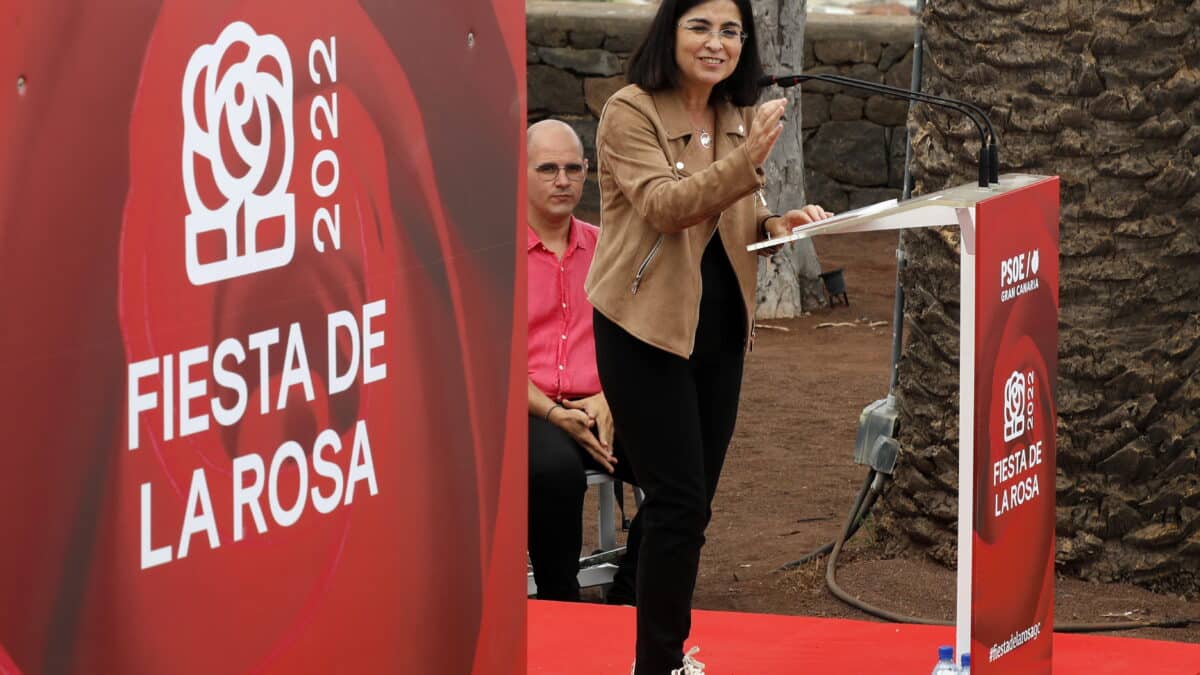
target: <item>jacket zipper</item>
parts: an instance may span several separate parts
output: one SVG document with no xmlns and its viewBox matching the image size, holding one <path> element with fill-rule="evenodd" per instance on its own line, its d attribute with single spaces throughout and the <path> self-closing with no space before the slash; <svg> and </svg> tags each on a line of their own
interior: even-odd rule
<svg viewBox="0 0 1200 675">
<path fill-rule="evenodd" d="M 749 315 L 748 319 L 750 326 L 748 337 L 746 341 L 746 352 L 748 353 L 753 351 L 756 335 L 756 328 L 753 315 Z M 764 189 L 760 188 L 756 193 L 763 207 L 768 207 Z M 764 227 L 760 228 L 762 231 L 758 233 L 769 239 L 769 235 L 765 229 L 765 219 L 764 222 Z"/>
<path fill-rule="evenodd" d="M 663 240 L 664 235 L 660 234 L 654 245 L 640 265 L 631 286 L 631 294 L 636 294 L 640 286 L 641 280 L 648 265 L 659 249 Z"/>
</svg>

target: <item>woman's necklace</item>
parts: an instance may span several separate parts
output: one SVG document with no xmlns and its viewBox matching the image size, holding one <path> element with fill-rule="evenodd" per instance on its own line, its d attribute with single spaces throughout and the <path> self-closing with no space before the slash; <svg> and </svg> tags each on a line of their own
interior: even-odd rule
<svg viewBox="0 0 1200 675">
<path fill-rule="evenodd" d="M 712 141 L 712 137 L 708 130 L 703 126 L 697 126 L 693 120 L 693 126 L 695 131 L 699 132 L 699 140 L 702 147 L 707 148 L 711 147 Z"/>
</svg>

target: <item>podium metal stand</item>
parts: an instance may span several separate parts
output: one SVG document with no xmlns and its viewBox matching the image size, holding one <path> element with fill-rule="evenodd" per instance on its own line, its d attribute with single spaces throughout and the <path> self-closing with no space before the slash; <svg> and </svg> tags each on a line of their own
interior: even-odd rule
<svg viewBox="0 0 1200 675">
<path fill-rule="evenodd" d="M 790 235 L 749 245 L 751 251 L 814 236 L 927 227 L 959 227 L 960 239 L 959 469 L 956 651 L 972 653 L 972 671 L 978 675 L 1051 673 L 1053 628 L 1055 528 L 1055 455 L 1058 288 L 1059 178 L 1008 173 L 988 189 L 971 183 L 900 202 L 889 200 L 794 229 Z"/>
</svg>

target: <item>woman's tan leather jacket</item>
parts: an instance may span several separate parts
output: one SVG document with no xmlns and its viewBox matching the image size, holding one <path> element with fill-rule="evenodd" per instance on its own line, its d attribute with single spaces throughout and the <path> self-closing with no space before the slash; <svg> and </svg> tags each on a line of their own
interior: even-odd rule
<svg viewBox="0 0 1200 675">
<path fill-rule="evenodd" d="M 726 252 L 737 277 L 746 311 L 747 338 L 751 335 L 756 295 L 757 257 L 745 247 L 762 238 L 762 223 L 771 215 L 760 199 L 764 178 L 743 147 L 754 110 L 720 102 L 716 108 L 715 159 L 710 165 L 697 151 L 696 135 L 677 90 L 650 93 L 633 84 L 616 92 L 607 102 L 600 119 L 596 142 L 601 202 L 601 230 L 585 287 L 593 307 L 633 336 L 686 359 L 693 351 L 702 291 L 700 261 L 710 239 L 718 229 Z"/>
</svg>

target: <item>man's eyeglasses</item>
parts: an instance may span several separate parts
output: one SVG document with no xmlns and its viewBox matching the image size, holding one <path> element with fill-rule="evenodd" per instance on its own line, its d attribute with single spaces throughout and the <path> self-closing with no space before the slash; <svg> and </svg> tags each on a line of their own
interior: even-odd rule
<svg viewBox="0 0 1200 675">
<path fill-rule="evenodd" d="M 717 30 L 711 30 L 707 24 L 679 24 L 678 26 L 699 39 L 705 39 L 714 35 L 724 42 L 742 44 L 747 40 L 748 34 L 736 28 L 725 28 Z"/>
<path fill-rule="evenodd" d="M 554 181 L 557 177 L 560 171 L 564 172 L 568 180 L 572 182 L 580 182 L 584 179 L 586 172 L 586 165 L 578 163 L 569 163 L 564 165 L 560 165 L 553 163 L 544 163 L 535 167 L 535 171 L 540 179 L 546 182 Z"/>
</svg>

